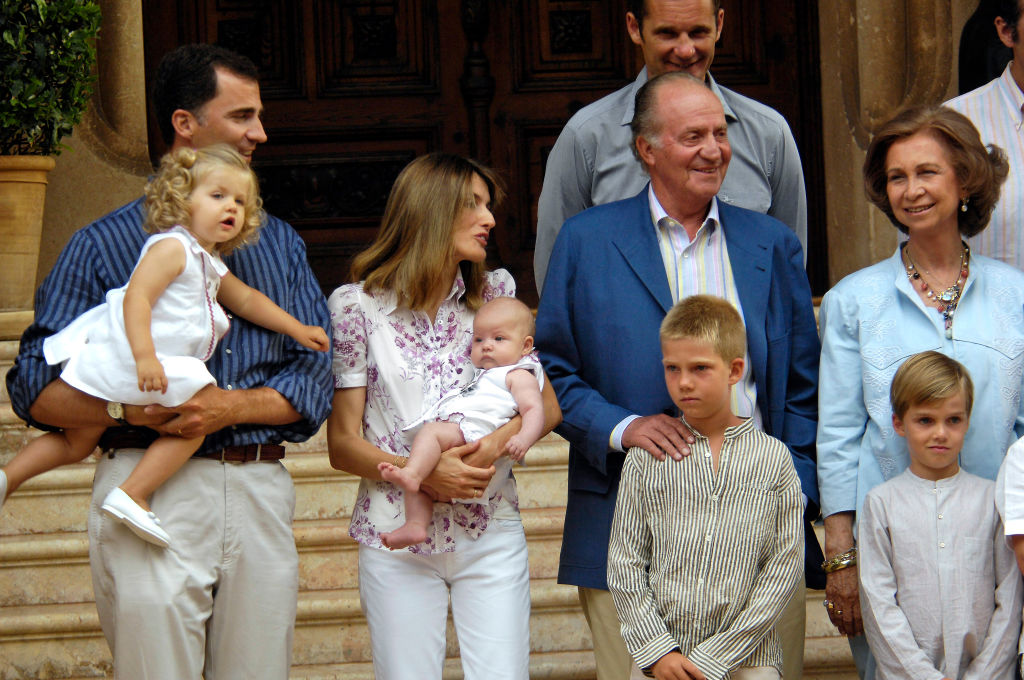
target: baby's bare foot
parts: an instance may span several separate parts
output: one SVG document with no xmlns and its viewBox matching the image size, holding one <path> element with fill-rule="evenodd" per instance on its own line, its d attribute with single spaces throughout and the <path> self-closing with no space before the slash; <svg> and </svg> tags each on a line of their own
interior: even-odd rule
<svg viewBox="0 0 1024 680">
<path fill-rule="evenodd" d="M 400 549 L 426 541 L 426 528 L 407 523 L 394 531 L 381 534 L 381 539 L 385 546 L 392 550 Z"/>
<path fill-rule="evenodd" d="M 419 492 L 420 481 L 404 470 L 390 463 L 384 462 L 378 463 L 378 469 L 385 480 L 395 484 L 407 492 Z"/>
</svg>

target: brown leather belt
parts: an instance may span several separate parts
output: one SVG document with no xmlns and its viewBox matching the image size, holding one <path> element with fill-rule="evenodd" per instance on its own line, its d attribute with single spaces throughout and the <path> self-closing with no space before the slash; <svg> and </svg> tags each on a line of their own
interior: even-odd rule
<svg viewBox="0 0 1024 680">
<path fill-rule="evenodd" d="M 199 458 L 215 460 L 225 463 L 274 462 L 281 460 L 285 454 L 285 446 L 274 444 L 252 444 L 248 445 L 231 446 L 200 454 L 194 454 L 192 458 Z M 146 428 L 108 428 L 102 437 L 99 444 L 102 450 L 109 453 L 116 449 L 132 448 L 145 449 L 158 437 L 157 433 Z"/>
<path fill-rule="evenodd" d="M 217 460 L 223 463 L 274 462 L 281 460 L 285 454 L 284 446 L 272 444 L 255 444 L 251 445 L 232 446 L 217 450 L 200 454 L 194 454 L 192 458 L 200 458 Z"/>
</svg>

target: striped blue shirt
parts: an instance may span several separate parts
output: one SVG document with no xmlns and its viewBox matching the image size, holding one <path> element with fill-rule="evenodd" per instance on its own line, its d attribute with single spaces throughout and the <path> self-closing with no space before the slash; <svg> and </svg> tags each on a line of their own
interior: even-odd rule
<svg viewBox="0 0 1024 680">
<path fill-rule="evenodd" d="M 142 228 L 144 213 L 141 197 L 75 232 L 35 297 L 35 320 L 22 337 L 19 354 L 6 379 L 13 410 L 30 424 L 41 429 L 54 429 L 31 419 L 29 409 L 46 385 L 59 376 L 61 367 L 48 365 L 43 355 L 43 341 L 82 313 L 103 302 L 107 290 L 121 286 L 129 279 L 148 234 Z M 302 441 L 315 434 L 328 415 L 333 388 L 329 353 L 305 349 L 289 337 L 261 328 L 231 314 L 231 327 L 206 365 L 223 389 L 272 388 L 284 396 L 301 416 L 299 421 L 282 426 L 238 425 L 207 435 L 199 454 L 233 445 Z M 325 300 L 307 262 L 304 243 L 288 224 L 270 215 L 259 232 L 259 241 L 223 259 L 229 268 L 240 280 L 259 290 L 306 325 L 320 325 L 330 332 Z"/>
<path fill-rule="evenodd" d="M 985 144 L 993 144 L 1005 150 L 1010 169 L 1009 177 L 1002 187 L 999 201 L 995 207 L 988 227 L 969 240 L 973 252 L 1000 260 L 1020 269 L 1024 269 L 1024 230 L 1021 223 L 1024 218 L 1024 94 L 1014 79 L 1010 70 L 1011 62 L 1000 76 L 983 86 L 949 101 L 946 105 L 968 117 L 979 131 L 981 139 Z"/>
</svg>

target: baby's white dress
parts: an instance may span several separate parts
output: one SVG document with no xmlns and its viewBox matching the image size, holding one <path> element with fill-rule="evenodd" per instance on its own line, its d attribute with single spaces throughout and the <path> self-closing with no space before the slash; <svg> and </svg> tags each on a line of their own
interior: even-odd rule
<svg viewBox="0 0 1024 680">
<path fill-rule="evenodd" d="M 102 399 L 137 405 L 156 404 L 176 406 L 186 401 L 202 388 L 217 383 L 204 364 L 229 326 L 228 318 L 216 299 L 221 279 L 229 271 L 220 257 L 207 252 L 185 228 L 176 226 L 169 230 L 152 236 L 144 244 L 139 261 L 156 242 L 167 239 L 177 239 L 185 249 L 186 263 L 184 270 L 168 286 L 153 306 L 151 328 L 155 350 L 168 379 L 167 393 L 139 391 L 136 367 L 124 326 L 123 301 L 127 284 L 107 293 L 105 302 L 80 315 L 65 328 L 44 341 L 44 354 L 47 362 L 54 365 L 64 363 L 61 378 L 75 388 Z"/>
<path fill-rule="evenodd" d="M 544 374 L 537 358 L 531 354 L 524 357 L 516 364 L 488 369 L 475 369 L 474 379 L 461 389 L 444 396 L 418 419 L 402 430 L 415 434 L 425 423 L 441 421 L 458 423 L 467 443 L 474 442 L 491 433 L 506 423 L 517 414 L 517 404 L 506 383 L 507 374 L 514 369 L 527 370 L 537 378 L 539 390 L 544 388 Z M 494 462 L 495 472 L 487 488 L 480 498 L 457 499 L 458 503 L 483 504 L 501 489 L 511 472 L 512 460 L 506 456 L 501 456 Z"/>
</svg>

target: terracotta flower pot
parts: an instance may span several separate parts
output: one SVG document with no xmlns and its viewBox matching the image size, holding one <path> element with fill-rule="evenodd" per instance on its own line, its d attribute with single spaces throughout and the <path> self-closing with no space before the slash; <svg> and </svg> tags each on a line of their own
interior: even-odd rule
<svg viewBox="0 0 1024 680">
<path fill-rule="evenodd" d="M 0 156 L 0 331 L 0 338 L 17 337 L 32 319 L 33 298 L 40 245 L 47 174 L 55 165 L 55 158 L 48 156 Z"/>
</svg>

